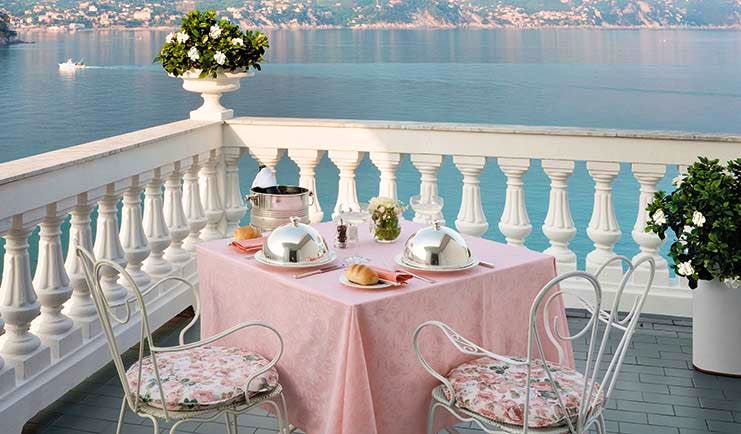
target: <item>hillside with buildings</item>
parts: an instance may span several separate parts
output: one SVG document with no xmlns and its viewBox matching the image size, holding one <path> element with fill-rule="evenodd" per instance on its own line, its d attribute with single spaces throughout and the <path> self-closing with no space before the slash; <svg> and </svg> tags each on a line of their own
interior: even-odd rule
<svg viewBox="0 0 741 434">
<path fill-rule="evenodd" d="M 307 0 L 159 0 L 5 0 L 2 7 L 9 14 L 12 26 L 19 29 L 32 28 L 65 29 L 128 27 L 159 27 L 176 26 L 183 12 L 195 8 L 214 8 L 222 15 L 247 27 L 279 27 L 302 28 L 340 27 L 359 28 L 369 27 L 408 28 L 495 27 L 535 28 L 552 26 L 629 27 L 741 27 L 741 0 Z"/>
</svg>

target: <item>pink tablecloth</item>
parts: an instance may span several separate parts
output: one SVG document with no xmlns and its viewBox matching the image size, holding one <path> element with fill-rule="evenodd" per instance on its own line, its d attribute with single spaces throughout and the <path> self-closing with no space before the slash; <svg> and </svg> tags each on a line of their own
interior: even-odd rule
<svg viewBox="0 0 741 434">
<path fill-rule="evenodd" d="M 284 338 L 285 352 L 278 367 L 288 404 L 290 421 L 309 434 L 411 434 L 424 433 L 431 390 L 437 383 L 417 361 L 412 345 L 412 333 L 420 323 L 433 319 L 443 321 L 468 338 L 499 354 L 522 355 L 526 352 L 529 310 L 534 296 L 555 274 L 553 258 L 539 253 L 478 238 L 467 237 L 470 248 L 480 259 L 496 264 L 496 269 L 480 267 L 457 273 L 435 274 L 436 285 L 413 278 L 405 288 L 377 291 L 348 288 L 338 282 L 340 270 L 299 280 L 291 278 L 295 271 L 278 270 L 245 258 L 227 246 L 229 240 L 218 240 L 198 245 L 198 267 L 202 305 L 201 334 L 206 338 L 241 321 L 260 320 L 273 324 Z M 402 249 L 403 241 L 419 226 L 405 221 L 400 241 L 393 244 L 377 244 L 361 231 L 361 242 L 356 249 L 339 250 L 340 258 L 356 252 L 371 258 L 374 265 L 393 268 L 393 257 Z M 422 347 L 435 367 L 444 373 L 469 358 L 460 354 L 439 334 L 425 332 Z M 275 343 L 267 334 L 243 331 L 226 340 L 225 344 L 241 346 L 268 355 L 275 351 Z M 333 240 L 334 227 L 330 222 L 317 226 L 328 240 Z M 557 351 L 546 341 L 548 357 L 557 361 Z M 440 412 L 436 423 L 442 426 L 453 422 Z M 567 327 L 565 315 L 561 315 L 563 329 Z"/>
</svg>

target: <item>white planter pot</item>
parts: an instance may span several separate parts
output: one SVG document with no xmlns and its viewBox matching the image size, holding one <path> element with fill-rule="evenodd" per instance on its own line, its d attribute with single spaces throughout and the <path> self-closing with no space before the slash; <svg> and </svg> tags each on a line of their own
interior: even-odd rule
<svg viewBox="0 0 741 434">
<path fill-rule="evenodd" d="M 223 120 L 233 118 L 233 109 L 227 109 L 220 104 L 220 99 L 223 93 L 235 91 L 240 88 L 240 78 L 253 76 L 254 72 L 240 73 L 232 73 L 224 72 L 218 74 L 217 78 L 208 77 L 206 78 L 199 78 L 199 71 L 188 71 L 182 75 L 183 83 L 183 88 L 188 91 L 201 94 L 204 101 L 203 105 L 197 109 L 190 112 L 190 118 L 196 120 Z"/>
<path fill-rule="evenodd" d="M 736 376 L 741 376 L 741 288 L 730 288 L 717 280 L 711 281 L 698 281 L 698 288 L 694 291 L 693 310 L 693 364 L 698 370 L 725 375 Z"/>
</svg>

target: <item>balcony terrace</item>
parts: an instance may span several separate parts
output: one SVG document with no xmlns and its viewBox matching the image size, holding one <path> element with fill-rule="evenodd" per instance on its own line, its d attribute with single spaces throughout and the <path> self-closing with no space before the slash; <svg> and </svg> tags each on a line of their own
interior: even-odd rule
<svg viewBox="0 0 741 434">
<path fill-rule="evenodd" d="M 145 283 L 152 277 L 178 275 L 198 286 L 193 250 L 198 241 L 226 238 L 245 215 L 238 164 L 241 158 L 252 158 L 273 169 L 286 156 L 300 168 L 299 184 L 316 191 L 315 168 L 325 154 L 340 172 L 336 207 L 358 203 L 356 170 L 366 154 L 380 172 L 378 192 L 395 198 L 397 189 L 396 171 L 407 154 L 420 175 L 421 194 L 438 192 L 437 172 L 448 155 L 463 178 L 459 200 L 445 198 L 459 210 L 454 225 L 464 234 L 481 235 L 488 229 L 490 217 L 483 212 L 480 176 L 487 162 L 497 164 L 508 180 L 500 190 L 506 201 L 497 225 L 509 245 L 523 246 L 532 230 L 542 230 L 551 244 L 546 252 L 555 256 L 559 273 L 575 269 L 582 261 L 592 271 L 613 255 L 621 230 L 616 219 L 612 187 L 622 165 L 629 165 L 641 188 L 634 200 L 642 210 L 670 166 L 682 170 L 700 155 L 727 160 L 738 157 L 741 137 L 707 136 L 574 129 L 400 122 L 254 118 L 235 118 L 224 121 L 185 120 L 2 164 L 0 168 L 0 234 L 5 238 L 0 306 L 0 433 L 41 432 L 109 432 L 112 426 L 107 403 L 112 396 L 120 406 L 106 343 L 73 249 L 79 245 L 123 265 Z M 654 257 L 658 271 L 645 311 L 654 315 L 644 322 L 629 352 L 619 393 L 607 415 L 609 432 L 653 433 L 741 432 L 741 381 L 700 374 L 691 370 L 691 293 L 683 283 L 670 275 L 666 262 L 658 253 L 661 241 L 643 231 L 647 215 L 639 210 L 632 230 L 636 255 Z M 594 200 L 588 228 L 579 228 L 593 243 L 595 248 L 582 259 L 568 246 L 577 233 L 569 204 L 567 182 L 577 162 L 584 162 L 594 183 Z M 551 181 L 545 221 L 531 223 L 525 204 L 524 174 L 537 159 Z M 175 285 L 161 290 L 148 300 L 152 327 L 168 324 L 193 303 L 185 287 Z M 136 320 L 114 330 L 126 346 L 136 345 L 140 326 Z M 605 297 L 609 299 L 616 289 L 621 270 L 610 269 L 604 276 Z M 243 417 L 249 432 L 263 433 L 263 413 Z M 322 209 L 317 201 L 310 211 L 312 223 L 328 218 L 332 210 Z M 646 274 L 638 273 L 626 291 L 636 294 Z M 125 293 L 125 288 L 110 280 L 108 291 Z M 212 425 L 191 426 L 196 432 L 211 432 Z M 580 324 L 579 313 L 574 310 L 570 325 Z M 151 432 L 140 426 L 123 432 Z"/>
</svg>

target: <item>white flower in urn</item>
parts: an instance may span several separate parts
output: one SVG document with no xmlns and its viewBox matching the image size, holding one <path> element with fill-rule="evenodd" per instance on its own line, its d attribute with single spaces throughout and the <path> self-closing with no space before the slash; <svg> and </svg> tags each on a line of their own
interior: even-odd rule
<svg viewBox="0 0 741 434">
<path fill-rule="evenodd" d="M 695 271 L 690 261 L 686 261 L 688 262 L 679 263 L 677 266 L 677 273 L 680 275 L 685 276 L 689 276 L 694 275 Z"/>
<path fill-rule="evenodd" d="M 244 42 L 242 38 L 233 38 L 231 42 L 232 42 L 233 45 L 238 46 L 244 47 Z"/>
<path fill-rule="evenodd" d="M 200 55 L 196 47 L 191 47 L 187 54 L 189 58 L 193 61 L 196 61 L 200 59 Z"/>
<path fill-rule="evenodd" d="M 675 186 L 679 188 L 682 184 L 684 180 L 684 176 L 680 174 L 674 178 L 673 177 L 672 184 Z"/>
<path fill-rule="evenodd" d="M 723 279 L 723 283 L 730 288 L 734 288 L 735 289 L 740 287 L 741 285 L 741 277 L 737 276 L 736 277 Z"/>
<path fill-rule="evenodd" d="M 706 220 L 702 213 L 698 211 L 695 211 L 692 216 L 692 222 L 698 227 L 702 227 L 706 221 Z"/>
<path fill-rule="evenodd" d="M 166 36 L 166 40 L 165 38 L 167 44 L 171 43 L 175 37 L 175 33 L 171 32 Z"/>
<path fill-rule="evenodd" d="M 214 55 L 214 59 L 219 65 L 223 65 L 225 63 L 226 59 L 226 55 L 220 51 L 216 51 L 216 52 Z"/>
<path fill-rule="evenodd" d="M 180 44 L 187 42 L 189 39 L 189 35 L 186 34 L 182 32 L 178 32 L 176 35 L 176 36 L 178 43 L 182 43 Z"/>
<path fill-rule="evenodd" d="M 663 225 L 667 223 L 666 217 L 662 209 L 657 209 L 653 214 L 651 217 L 653 222 L 658 225 Z"/>
<path fill-rule="evenodd" d="M 221 35 L 222 31 L 220 27 L 219 27 L 217 23 L 216 25 L 212 25 L 210 28 L 209 35 L 212 39 L 216 39 Z"/>
</svg>

